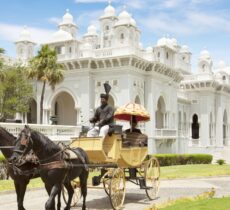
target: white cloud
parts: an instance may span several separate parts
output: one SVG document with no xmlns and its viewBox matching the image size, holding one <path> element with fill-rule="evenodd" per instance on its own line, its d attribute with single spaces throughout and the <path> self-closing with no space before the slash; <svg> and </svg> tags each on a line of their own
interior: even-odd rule
<svg viewBox="0 0 230 210">
<path fill-rule="evenodd" d="M 20 33 L 23 29 L 23 26 L 19 25 L 9 24 L 1 23 L 0 21 L 0 29 L 1 27 L 0 34 L 0 39 L 3 40 L 14 42 L 18 40 Z M 31 39 L 35 42 L 39 44 L 47 42 L 51 36 L 54 31 L 40 28 L 32 27 L 28 27 L 28 30 L 31 34 Z"/>
<path fill-rule="evenodd" d="M 60 18 L 56 17 L 52 17 L 48 19 L 48 22 L 53 24 L 57 25 L 63 20 Z"/>
</svg>

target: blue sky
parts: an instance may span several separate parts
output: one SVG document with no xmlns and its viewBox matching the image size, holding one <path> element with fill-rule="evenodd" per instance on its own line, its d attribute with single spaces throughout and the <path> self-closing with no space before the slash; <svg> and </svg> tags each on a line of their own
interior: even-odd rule
<svg viewBox="0 0 230 210">
<path fill-rule="evenodd" d="M 218 66 L 219 60 L 224 60 L 227 65 L 230 65 L 230 0 L 114 0 L 112 3 L 116 10 L 117 15 L 122 11 L 124 4 L 129 13 L 131 13 L 141 31 L 141 41 L 144 47 L 152 46 L 156 44 L 158 39 L 165 35 L 176 39 L 180 45 L 188 45 L 189 48 L 193 55 L 192 61 L 193 65 L 193 71 L 196 71 L 196 63 L 201 50 L 206 49 L 210 52 L 214 62 L 214 66 Z M 65 10 L 68 8 L 73 16 L 75 21 L 79 28 L 78 36 L 80 37 L 86 33 L 89 24 L 94 24 L 99 28 L 98 18 L 103 14 L 103 10 L 108 4 L 108 0 L 14 0 L 1 0 L 0 29 L 0 46 L 6 50 L 6 54 L 13 56 L 15 55 L 15 50 L 13 42 L 17 40 L 24 25 L 26 25 L 32 34 L 32 38 L 39 43 L 46 41 L 57 29 L 57 24 L 65 13 Z"/>
</svg>

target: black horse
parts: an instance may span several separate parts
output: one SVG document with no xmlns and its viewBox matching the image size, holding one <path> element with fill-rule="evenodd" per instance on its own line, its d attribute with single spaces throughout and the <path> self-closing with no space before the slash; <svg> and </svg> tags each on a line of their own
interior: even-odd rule
<svg viewBox="0 0 230 210">
<path fill-rule="evenodd" d="M 55 199 L 56 195 L 60 194 L 63 183 L 68 192 L 69 198 L 65 210 L 70 210 L 71 201 L 73 196 L 74 191 L 71 185 L 70 181 L 77 177 L 81 178 L 80 179 L 80 183 L 81 191 L 83 198 L 83 204 L 82 209 L 85 210 L 86 208 L 85 201 L 87 194 L 87 189 L 88 169 L 84 165 L 89 163 L 87 154 L 80 148 L 73 149 L 79 157 L 69 160 L 64 160 L 64 154 L 62 149 L 47 137 L 41 133 L 31 129 L 27 126 L 21 131 L 17 140 L 14 152 L 11 158 L 12 161 L 17 163 L 23 156 L 27 154 L 29 150 L 33 149 L 34 152 L 38 158 L 40 163 L 40 175 L 45 185 L 49 198 L 45 205 L 45 210 L 55 210 Z"/>
<path fill-rule="evenodd" d="M 25 162 L 25 163 L 18 167 L 19 172 L 16 172 L 13 168 L 12 164 L 8 164 L 8 172 L 10 176 L 14 181 L 15 191 L 16 189 L 17 198 L 18 210 L 25 210 L 23 204 L 26 188 L 30 180 L 30 179 L 34 178 L 39 177 L 39 174 L 34 170 L 37 166 L 37 164 L 35 163 L 29 162 Z M 0 145 L 1 147 L 5 147 L 7 148 L 2 148 L 1 150 L 7 161 L 10 158 L 13 153 L 13 148 L 9 147 L 14 146 L 16 139 L 13 135 L 6 130 L 4 128 L 0 127 Z M 26 174 L 22 174 L 18 173 L 21 171 L 23 173 L 23 172 L 27 172 Z M 27 173 L 30 172 L 32 173 Z"/>
</svg>

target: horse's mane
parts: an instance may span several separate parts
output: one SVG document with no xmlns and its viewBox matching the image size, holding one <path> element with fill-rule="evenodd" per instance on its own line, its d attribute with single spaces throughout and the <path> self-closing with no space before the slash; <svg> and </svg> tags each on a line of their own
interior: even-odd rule
<svg viewBox="0 0 230 210">
<path fill-rule="evenodd" d="M 10 136 L 10 140 L 11 138 L 14 139 L 15 142 L 16 138 L 13 134 L 9 133 L 6 129 L 0 126 L 0 133 L 3 133 L 1 134 L 5 136 L 8 135 L 6 138 L 8 141 Z M 7 137 L 8 137 L 8 138 L 7 139 Z"/>
<path fill-rule="evenodd" d="M 45 144 L 45 148 L 46 152 L 49 152 L 60 151 L 60 147 L 57 145 L 51 140 L 46 136 L 40 132 L 32 129 L 30 129 L 31 131 L 31 136 L 33 140 L 33 138 L 36 139 L 41 139 Z"/>
</svg>

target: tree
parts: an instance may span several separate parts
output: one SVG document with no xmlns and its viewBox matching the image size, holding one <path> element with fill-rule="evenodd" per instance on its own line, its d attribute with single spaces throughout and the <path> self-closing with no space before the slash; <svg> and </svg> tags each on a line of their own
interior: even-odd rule
<svg viewBox="0 0 230 210">
<path fill-rule="evenodd" d="M 3 59 L 1 57 L 2 53 L 3 55 L 5 51 L 3 48 L 0 48 L 0 81 L 4 81 L 3 80 L 5 77 L 5 72 L 3 70 Z"/>
<path fill-rule="evenodd" d="M 64 77 L 64 69 L 63 65 L 57 63 L 57 55 L 55 50 L 50 49 L 48 45 L 43 45 L 36 56 L 30 60 L 29 64 L 29 68 L 27 70 L 28 78 L 35 79 L 38 81 L 42 82 L 42 91 L 40 101 L 40 123 L 44 122 L 43 121 L 43 103 L 45 91 L 46 84 L 50 85 L 53 90 L 57 84 L 63 81 Z"/>
<path fill-rule="evenodd" d="M 8 118 L 13 118 L 17 112 L 21 113 L 25 113 L 28 112 L 29 108 L 29 103 L 32 97 L 33 92 L 32 87 L 32 86 L 29 82 L 25 73 L 25 68 L 18 66 L 9 66 L 4 68 L 4 72 L 5 76 L 4 82 L 0 82 L 0 121 L 2 121 Z"/>
</svg>

